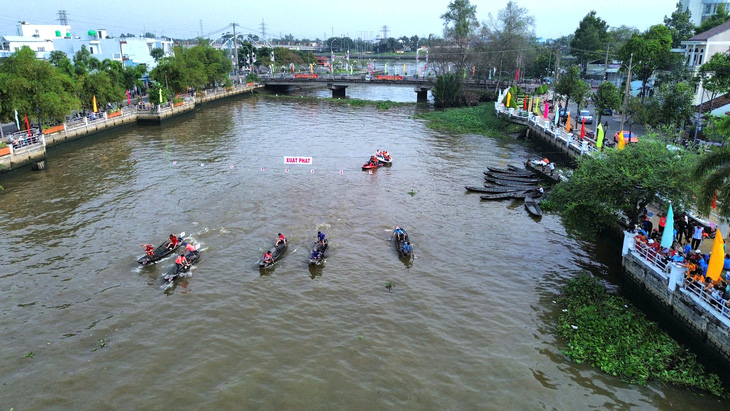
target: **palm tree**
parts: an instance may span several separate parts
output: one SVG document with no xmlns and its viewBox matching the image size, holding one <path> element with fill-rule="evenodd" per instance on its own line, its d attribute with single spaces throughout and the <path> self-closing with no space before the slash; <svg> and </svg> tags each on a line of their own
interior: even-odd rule
<svg viewBox="0 0 730 411">
<path fill-rule="evenodd" d="M 694 175 L 700 182 L 697 201 L 697 205 L 700 212 L 708 215 L 714 202 L 717 203 L 718 213 L 723 216 L 730 216 L 730 147 L 724 146 L 704 155 L 700 158 L 694 171 Z"/>
</svg>

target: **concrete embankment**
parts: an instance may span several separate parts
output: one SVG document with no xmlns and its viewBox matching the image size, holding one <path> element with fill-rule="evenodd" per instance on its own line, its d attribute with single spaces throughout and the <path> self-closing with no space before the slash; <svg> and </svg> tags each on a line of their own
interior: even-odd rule
<svg viewBox="0 0 730 411">
<path fill-rule="evenodd" d="M 93 135 L 124 126 L 139 124 L 160 124 L 169 119 L 194 112 L 195 108 L 210 102 L 251 93 L 264 86 L 254 84 L 237 86 L 229 90 L 209 90 L 199 96 L 186 98 L 184 102 L 173 104 L 166 107 L 157 107 L 151 110 L 139 110 L 135 107 L 126 107 L 119 111 L 111 113 L 104 113 L 98 118 L 91 121 L 87 118 L 73 122 L 65 123 L 56 130 L 38 136 L 26 137 L 22 135 L 16 136 L 24 143 L 18 149 L 8 145 L 3 154 L 0 147 L 0 174 L 30 168 L 41 170 L 46 167 L 46 148 Z"/>
</svg>

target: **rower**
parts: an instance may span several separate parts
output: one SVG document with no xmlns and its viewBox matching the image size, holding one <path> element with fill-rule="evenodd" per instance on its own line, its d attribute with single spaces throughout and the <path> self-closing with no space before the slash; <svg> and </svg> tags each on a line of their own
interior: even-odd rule
<svg viewBox="0 0 730 411">
<path fill-rule="evenodd" d="M 287 241 L 283 234 L 282 233 L 278 233 L 278 236 L 275 246 L 277 246 L 281 243 L 283 243 L 285 246 L 287 242 Z"/>
<path fill-rule="evenodd" d="M 376 157 L 379 156 L 383 155 L 382 154 L 380 150 L 376 150 Z"/>
<path fill-rule="evenodd" d="M 264 255 L 262 260 L 265 265 L 269 265 L 269 264 L 273 263 L 273 257 L 270 251 L 266 251 Z"/>
<path fill-rule="evenodd" d="M 150 244 L 142 244 L 143 247 L 145 247 L 145 252 L 147 256 L 153 257 L 154 255 L 154 246 Z"/>
<path fill-rule="evenodd" d="M 179 241 L 176 235 L 174 234 L 170 234 L 168 246 L 167 244 L 166 248 L 167 250 L 171 250 L 175 249 L 178 245 Z"/>
<path fill-rule="evenodd" d="M 408 242 L 407 241 L 403 247 L 403 251 L 404 253 L 409 254 L 413 249 L 410 243 Z"/>
<path fill-rule="evenodd" d="M 321 253 L 318 249 L 314 249 L 312 254 L 311 259 L 318 260 L 320 258 L 321 254 Z"/>
<path fill-rule="evenodd" d="M 326 235 L 320 231 L 318 231 L 317 236 L 317 241 L 323 246 L 325 245 L 325 241 Z"/>
<path fill-rule="evenodd" d="M 396 238 L 398 241 L 403 240 L 404 233 L 402 229 L 398 226 L 396 226 L 394 230 L 394 234 L 396 235 Z"/>
<path fill-rule="evenodd" d="M 184 271 L 189 267 L 189 263 L 187 259 L 186 258 L 184 253 L 181 253 L 179 257 L 178 256 L 175 262 L 177 270 L 175 271 L 179 272 Z"/>
<path fill-rule="evenodd" d="M 537 190 L 541 195 L 544 194 L 544 187 L 543 189 L 542 185 L 539 185 Z"/>
<path fill-rule="evenodd" d="M 186 257 L 187 258 L 198 255 L 198 251 L 195 246 L 194 246 L 190 243 L 186 243 L 183 243 L 183 245 L 188 253 Z"/>
</svg>

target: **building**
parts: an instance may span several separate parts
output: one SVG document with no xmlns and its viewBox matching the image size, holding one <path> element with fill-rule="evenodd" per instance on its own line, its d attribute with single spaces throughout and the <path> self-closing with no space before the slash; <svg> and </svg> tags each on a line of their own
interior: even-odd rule
<svg viewBox="0 0 730 411">
<path fill-rule="evenodd" d="M 24 22 L 20 22 L 17 28 L 17 35 L 25 37 L 33 37 L 46 40 L 52 40 L 56 38 L 71 37 L 71 25 L 35 25 Z"/>
<path fill-rule="evenodd" d="M 53 41 L 44 39 L 38 37 L 16 36 L 6 35 L 8 36 L 0 36 L 0 59 L 8 57 L 18 51 L 23 47 L 26 46 L 36 53 L 36 57 L 39 59 L 45 59 L 49 57 L 51 52 L 55 50 Z"/>
<path fill-rule="evenodd" d="M 729 21 L 697 35 L 681 43 L 684 49 L 684 62 L 689 67 L 693 74 L 697 75 L 700 66 L 710 59 L 715 53 L 724 53 L 730 50 L 730 21 Z M 711 93 L 705 91 L 701 84 L 697 88 L 693 104 L 697 105 L 712 98 Z"/>
<path fill-rule="evenodd" d="M 691 14 L 691 21 L 695 26 L 699 26 L 704 21 L 715 13 L 719 4 L 725 4 L 726 10 L 730 10 L 730 0 L 681 0 L 681 5 L 684 10 L 690 10 Z"/>
</svg>

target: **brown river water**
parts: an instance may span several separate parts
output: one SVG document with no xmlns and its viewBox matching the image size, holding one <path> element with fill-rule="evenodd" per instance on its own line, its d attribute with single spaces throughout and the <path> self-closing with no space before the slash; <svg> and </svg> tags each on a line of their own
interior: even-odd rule
<svg viewBox="0 0 730 411">
<path fill-rule="evenodd" d="M 573 239 L 554 215 L 532 220 L 518 201 L 484 202 L 462 187 L 481 184 L 484 167 L 517 164 L 537 152 L 528 142 L 471 135 L 450 135 L 428 129 L 423 121 L 413 119 L 416 105 L 379 110 L 373 106 L 353 107 L 328 102 L 245 98 L 213 104 L 162 126 L 131 127 L 52 149 L 47 170 L 3 178 L 0 196 L 0 245 L 6 261 L 0 268 L 0 409 L 503 409 L 706 409 L 723 405 L 707 395 L 654 383 L 646 387 L 628 385 L 589 366 L 572 363 L 559 351 L 564 342 L 555 334 L 557 292 L 566 280 L 584 271 L 604 276 L 619 263 L 619 250 Z M 169 233 L 186 231 L 203 251 L 190 276 L 164 292 L 158 278 L 173 264 L 170 258 L 148 268 L 137 265 L 142 242 L 160 243 Z M 289 238 L 289 250 L 271 271 L 261 272 L 255 263 L 280 231 Z M 375 91 L 363 86 L 348 89 L 348 95 L 415 102 L 413 89 L 381 88 Z M 412 264 L 400 259 L 388 237 L 397 223 L 409 232 L 416 256 Z M 318 229 L 330 238 L 330 251 L 324 266 L 310 270 L 306 259 Z M 395 164 L 368 174 L 359 168 L 376 149 L 389 149 Z M 284 165 L 284 155 L 313 157 L 312 165 Z"/>
</svg>

